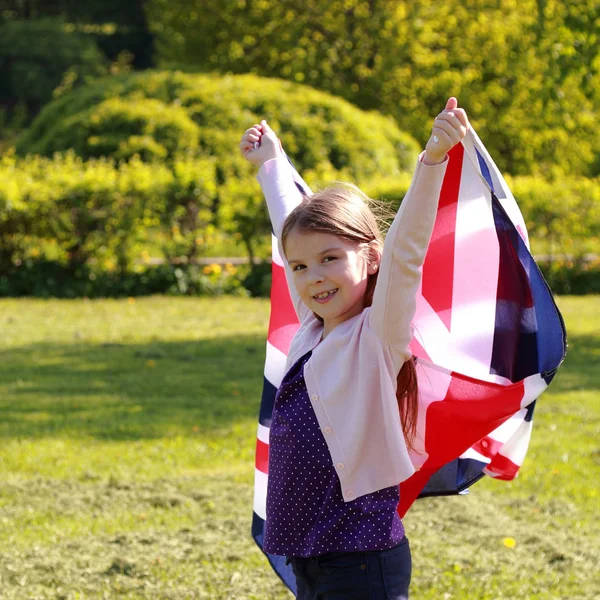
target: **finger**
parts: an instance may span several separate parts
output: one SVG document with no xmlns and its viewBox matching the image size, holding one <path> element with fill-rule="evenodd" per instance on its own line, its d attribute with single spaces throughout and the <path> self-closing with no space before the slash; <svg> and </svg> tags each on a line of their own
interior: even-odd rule
<svg viewBox="0 0 600 600">
<path fill-rule="evenodd" d="M 272 129 L 269 125 L 266 120 L 262 120 L 264 121 L 261 121 L 261 126 L 263 134 L 265 134 L 274 133 Z"/>
<path fill-rule="evenodd" d="M 464 127 L 469 128 L 469 121 L 466 113 L 464 109 L 457 108 L 452 110 L 455 115 L 460 121 Z"/>
<path fill-rule="evenodd" d="M 439 129 L 443 131 L 450 139 L 454 140 L 459 138 L 460 134 L 448 121 L 438 118 L 434 123 L 433 129 Z"/>
<path fill-rule="evenodd" d="M 261 136 L 253 133 L 250 133 L 245 136 L 244 135 L 244 139 L 254 142 L 260 140 Z"/>
<path fill-rule="evenodd" d="M 243 151 L 251 150 L 254 148 L 254 144 L 251 142 L 243 141 L 240 145 L 240 149 Z"/>
<path fill-rule="evenodd" d="M 456 98 L 454 97 L 450 97 L 447 102 L 446 105 L 445 110 L 452 110 L 458 106 L 458 102 Z"/>
<path fill-rule="evenodd" d="M 444 112 L 439 115 L 436 120 L 444 121 L 448 123 L 455 129 L 460 131 L 464 126 L 462 122 L 454 112 Z"/>
</svg>

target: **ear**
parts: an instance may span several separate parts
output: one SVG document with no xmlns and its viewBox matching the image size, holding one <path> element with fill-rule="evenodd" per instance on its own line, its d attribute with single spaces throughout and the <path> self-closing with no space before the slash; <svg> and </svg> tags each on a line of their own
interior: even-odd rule
<svg viewBox="0 0 600 600">
<path fill-rule="evenodd" d="M 381 260 L 382 254 L 382 248 L 380 243 L 378 240 L 374 240 L 368 244 L 367 255 L 367 259 L 368 263 L 367 267 L 367 271 L 369 275 L 373 275 L 378 271 Z"/>
</svg>

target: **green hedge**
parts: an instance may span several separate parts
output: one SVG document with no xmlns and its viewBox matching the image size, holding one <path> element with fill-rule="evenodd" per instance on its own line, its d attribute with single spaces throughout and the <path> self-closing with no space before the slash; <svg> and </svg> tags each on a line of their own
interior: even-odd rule
<svg viewBox="0 0 600 600">
<path fill-rule="evenodd" d="M 31 156 L 21 159 L 12 154 L 0 158 L 0 295 L 78 296 L 127 295 L 154 293 L 211 294 L 240 292 L 242 283 L 253 295 L 265 295 L 269 282 L 268 267 L 262 266 L 236 273 L 211 271 L 193 265 L 196 256 L 213 254 L 218 243 L 229 243 L 227 253 L 267 256 L 270 246 L 268 222 L 257 184 L 241 176 L 219 185 L 215 161 L 206 158 L 178 157 L 167 163 L 144 163 L 139 157 L 119 163 L 111 159 L 84 160 L 71 153 L 50 158 Z M 598 181 L 571 179 L 550 183 L 530 178 L 515 178 L 509 182 L 521 205 L 529 229 L 533 253 L 572 253 L 572 259 L 544 261 L 540 266 L 555 293 L 583 293 L 600 290 L 600 263 L 584 261 L 583 252 L 598 252 Z M 411 175 L 404 174 L 396 178 L 379 179 L 362 186 L 367 193 L 385 200 L 395 211 L 409 188 Z M 242 198 L 249 213 L 246 219 L 230 198 Z M 165 258 L 167 264 L 155 267 L 150 264 L 149 257 Z M 580 237 L 576 242 L 572 230 Z"/>
<path fill-rule="evenodd" d="M 213 220 L 216 179 L 214 160 L 206 158 L 178 158 L 170 164 L 144 163 L 138 158 L 118 164 L 109 159 L 83 161 L 71 152 L 50 159 L 34 155 L 21 160 L 9 154 L 0 159 L 0 225 L 0 268 L 5 272 L 29 258 L 36 258 L 41 255 L 63 261 L 73 270 L 92 261 L 106 262 L 107 268 L 125 272 L 131 268 L 136 246 L 154 244 L 167 259 L 182 255 L 192 258 L 197 254 L 199 236 Z"/>
</svg>

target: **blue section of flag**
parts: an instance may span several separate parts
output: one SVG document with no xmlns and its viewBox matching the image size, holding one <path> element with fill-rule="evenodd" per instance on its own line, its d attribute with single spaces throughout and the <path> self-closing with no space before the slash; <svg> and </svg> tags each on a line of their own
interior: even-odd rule
<svg viewBox="0 0 600 600">
<path fill-rule="evenodd" d="M 291 565 L 287 564 L 286 557 L 269 554 L 263 552 L 274 570 L 280 578 L 283 583 L 287 586 L 295 596 L 297 591 L 295 577 Z M 252 537 L 261 550 L 263 546 L 264 532 L 265 521 L 254 513 L 252 524 Z"/>
<path fill-rule="evenodd" d="M 259 414 L 259 423 L 265 427 L 270 428 L 272 414 L 277 390 L 265 376 L 264 378 L 262 395 Z"/>
<path fill-rule="evenodd" d="M 480 168 L 482 174 L 489 186 L 492 192 L 496 192 L 492 178 L 489 167 L 481 154 L 479 150 L 475 149 L 477 156 Z"/>
<path fill-rule="evenodd" d="M 515 382 L 540 372 L 548 384 L 565 356 L 566 344 L 566 333 L 562 317 L 557 309 L 550 290 L 524 241 L 497 198 L 492 194 L 492 208 L 500 249 L 500 262 L 498 295 L 496 309 L 496 320 L 491 371 Z"/>
<path fill-rule="evenodd" d="M 463 493 L 473 484 L 484 476 L 483 470 L 487 464 L 473 459 L 466 459 L 458 458 L 439 469 L 429 480 L 419 495 L 419 498 L 434 496 L 453 495 Z"/>
</svg>

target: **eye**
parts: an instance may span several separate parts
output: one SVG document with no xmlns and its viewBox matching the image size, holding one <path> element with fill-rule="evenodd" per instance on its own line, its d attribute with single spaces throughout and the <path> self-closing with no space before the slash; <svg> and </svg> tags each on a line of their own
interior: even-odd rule
<svg viewBox="0 0 600 600">
<path fill-rule="evenodd" d="M 300 264 L 296 264 L 292 269 L 292 271 L 298 271 L 306 267 L 305 266 L 305 265 Z"/>
<path fill-rule="evenodd" d="M 328 262 L 332 260 L 334 260 L 338 257 L 332 256 L 327 256 L 323 258 L 323 262 Z"/>
</svg>

